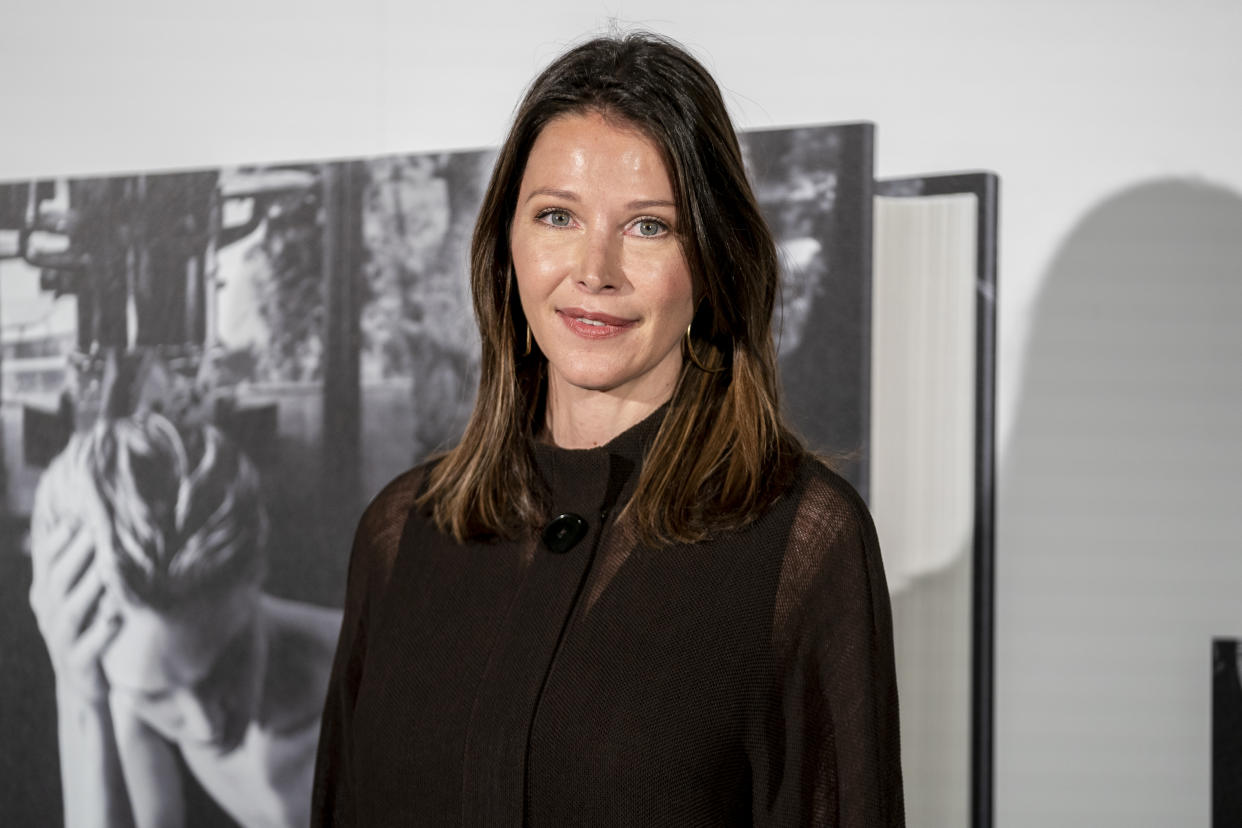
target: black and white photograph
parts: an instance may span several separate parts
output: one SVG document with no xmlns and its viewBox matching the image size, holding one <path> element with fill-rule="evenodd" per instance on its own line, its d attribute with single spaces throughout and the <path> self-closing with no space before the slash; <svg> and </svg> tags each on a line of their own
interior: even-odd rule
<svg viewBox="0 0 1242 828">
<path fill-rule="evenodd" d="M 810 446 L 830 457 L 834 465 L 866 498 L 869 472 L 871 285 L 873 124 L 860 123 L 814 128 L 796 128 L 743 132 L 741 137 L 754 188 L 783 259 L 781 290 L 773 327 L 778 347 L 785 406 L 793 423 Z"/>
<path fill-rule="evenodd" d="M 214 826 L 305 825 L 323 692 L 338 631 L 350 537 L 361 508 L 389 479 L 457 440 L 474 404 L 479 352 L 466 270 L 470 235 L 495 154 L 489 151 L 461 151 L 312 164 L 269 165 L 97 178 L 55 178 L 0 184 L 0 317 L 3 321 L 3 602 L 6 668 L 0 680 L 6 824 L 90 824 L 103 812 L 117 824 Z M 870 176 L 856 161 L 870 156 L 871 126 L 862 124 L 763 131 L 743 137 L 759 200 L 777 239 L 782 268 L 776 331 L 798 426 L 862 488 L 866 453 L 869 268 L 856 231 L 870 225 Z M 825 362 L 823 352 L 850 356 Z"/>
</svg>

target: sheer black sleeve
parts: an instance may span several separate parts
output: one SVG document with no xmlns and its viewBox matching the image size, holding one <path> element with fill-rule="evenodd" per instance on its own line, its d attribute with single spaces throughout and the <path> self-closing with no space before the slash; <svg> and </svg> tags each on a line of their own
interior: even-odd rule
<svg viewBox="0 0 1242 828">
<path fill-rule="evenodd" d="M 898 714 L 890 603 L 873 522 L 860 498 L 846 483 L 816 464 L 812 478 L 804 490 L 790 538 L 774 604 L 770 676 L 748 738 L 752 772 L 754 825 L 761 826 L 838 826 L 842 828 L 884 828 L 905 825 L 899 750 Z"/>
<path fill-rule="evenodd" d="M 406 519 L 423 478 L 422 469 L 415 469 L 395 479 L 369 505 L 359 521 L 351 551 L 342 624 L 323 713 L 314 776 L 311 817 L 311 826 L 356 826 L 354 801 L 352 717 L 357 689 L 361 681 L 371 612 L 386 585 L 395 558 Z"/>
</svg>

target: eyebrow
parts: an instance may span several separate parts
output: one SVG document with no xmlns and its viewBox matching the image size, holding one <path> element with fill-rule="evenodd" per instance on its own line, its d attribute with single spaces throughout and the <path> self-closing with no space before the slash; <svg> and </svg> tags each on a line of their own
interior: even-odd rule
<svg viewBox="0 0 1242 828">
<path fill-rule="evenodd" d="M 548 196 L 574 202 L 576 203 L 581 201 L 578 195 L 572 191 L 549 187 L 543 187 L 533 190 L 524 201 L 528 202 L 538 196 Z M 676 205 L 673 201 L 658 199 L 651 199 L 647 200 L 636 200 L 629 203 L 626 208 L 633 210 L 641 210 L 659 207 L 667 207 L 675 209 Z"/>
<path fill-rule="evenodd" d="M 675 202 L 664 200 L 640 200 L 629 202 L 628 208 L 635 210 L 641 210 L 656 207 L 667 207 L 675 209 L 676 205 Z"/>
<path fill-rule="evenodd" d="M 544 195 L 577 202 L 580 201 L 579 197 L 572 191 L 548 187 L 542 187 L 534 190 L 529 194 L 526 200 L 528 202 L 538 196 Z"/>
</svg>

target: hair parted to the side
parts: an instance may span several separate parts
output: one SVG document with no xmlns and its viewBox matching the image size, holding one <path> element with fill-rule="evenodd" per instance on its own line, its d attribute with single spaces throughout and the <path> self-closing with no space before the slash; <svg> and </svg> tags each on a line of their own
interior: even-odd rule
<svg viewBox="0 0 1242 828">
<path fill-rule="evenodd" d="M 736 134 L 717 85 L 705 68 L 681 47 L 662 36 L 639 32 L 593 39 L 564 53 L 536 78 L 519 107 L 513 125 L 501 149 L 476 223 L 471 252 L 472 295 L 482 340 L 481 376 L 475 409 L 461 442 L 433 468 L 420 503 L 430 507 L 437 526 L 459 539 L 489 535 L 512 537 L 528 533 L 545 521 L 543 491 L 534 467 L 532 439 L 542 426 L 545 359 L 538 349 L 524 356 L 526 324 L 517 294 L 510 252 L 510 229 L 528 156 L 541 130 L 558 117 L 593 112 L 639 130 L 659 147 L 675 194 L 679 240 L 700 301 L 692 326 L 694 355 L 707 372 L 686 357 L 663 423 L 645 461 L 635 494 L 625 511 L 644 543 L 694 542 L 753 521 L 785 489 L 802 449 L 781 417 L 771 318 L 779 277 L 776 247 L 748 183 Z"/>
</svg>

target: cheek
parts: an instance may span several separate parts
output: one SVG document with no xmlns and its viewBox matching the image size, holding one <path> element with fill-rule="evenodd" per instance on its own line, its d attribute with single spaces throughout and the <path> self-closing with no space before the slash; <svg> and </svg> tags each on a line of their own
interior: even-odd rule
<svg viewBox="0 0 1242 828">
<path fill-rule="evenodd" d="M 525 307 L 544 298 L 554 290 L 560 280 L 558 276 L 559 271 L 554 259 L 544 251 L 537 253 L 522 251 L 515 245 L 512 252 L 515 277 L 520 300 Z"/>
<path fill-rule="evenodd" d="M 510 256 L 515 270 L 520 279 L 536 269 L 542 254 L 530 229 L 525 227 L 519 228 L 515 227 L 510 233 Z"/>
<path fill-rule="evenodd" d="M 668 263 L 653 272 L 654 278 L 650 287 L 653 302 L 660 310 L 660 314 L 665 325 L 671 329 L 670 334 L 680 336 L 691 322 L 695 308 L 695 298 L 692 280 L 683 260 Z"/>
<path fill-rule="evenodd" d="M 516 283 L 519 303 L 524 317 L 532 332 L 537 337 L 546 336 L 552 319 L 548 314 L 548 308 L 562 280 L 546 275 L 537 269 L 528 267 L 524 270 L 518 269 Z M 515 320 L 518 337 L 524 337 L 524 326 L 520 321 Z"/>
<path fill-rule="evenodd" d="M 100 663 L 106 679 L 113 685 L 125 685 L 163 678 L 163 665 L 158 655 L 164 645 L 158 630 L 154 630 L 141 619 L 135 619 L 130 615 L 123 615 L 119 630 L 100 658 Z"/>
<path fill-rule="evenodd" d="M 511 231 L 510 240 L 510 254 L 520 294 L 524 301 L 540 298 L 550 293 L 570 274 L 575 272 L 581 263 L 582 249 L 579 235 L 571 231 L 558 231 L 540 227 L 524 225 Z"/>
</svg>

